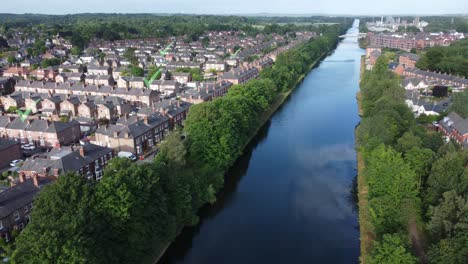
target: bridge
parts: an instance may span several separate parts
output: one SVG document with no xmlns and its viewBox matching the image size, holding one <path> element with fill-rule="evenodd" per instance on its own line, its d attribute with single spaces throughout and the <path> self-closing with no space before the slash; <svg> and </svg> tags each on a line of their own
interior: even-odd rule
<svg viewBox="0 0 468 264">
<path fill-rule="evenodd" d="M 359 33 L 355 34 L 348 34 L 339 36 L 340 38 L 344 38 L 348 37 L 353 38 L 363 38 L 367 36 L 367 33 Z"/>
</svg>

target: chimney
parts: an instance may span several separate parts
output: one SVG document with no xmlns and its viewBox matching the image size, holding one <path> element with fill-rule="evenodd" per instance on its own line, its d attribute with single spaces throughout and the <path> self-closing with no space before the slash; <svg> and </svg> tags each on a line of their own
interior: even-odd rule
<svg viewBox="0 0 468 264">
<path fill-rule="evenodd" d="M 86 155 L 86 149 L 85 151 L 84 147 L 80 147 L 79 150 L 79 152 L 80 156 L 85 157 Z"/>
<path fill-rule="evenodd" d="M 35 174 L 32 175 L 33 183 L 36 187 L 39 187 L 39 183 L 38 176 Z"/>
<path fill-rule="evenodd" d="M 148 125 L 149 122 L 148 117 L 149 116 L 144 116 L 143 121 L 144 119 L 144 124 Z"/>
<path fill-rule="evenodd" d="M 44 176 L 48 176 L 48 174 L 49 168 L 47 167 L 43 167 L 42 174 L 43 172 Z"/>
<path fill-rule="evenodd" d="M 20 172 L 19 175 L 19 179 L 20 183 L 23 183 L 25 180 L 25 176 L 24 172 Z"/>
</svg>

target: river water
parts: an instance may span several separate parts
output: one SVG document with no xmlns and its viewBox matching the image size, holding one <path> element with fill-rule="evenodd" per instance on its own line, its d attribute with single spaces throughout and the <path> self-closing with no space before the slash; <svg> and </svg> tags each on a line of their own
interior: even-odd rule
<svg viewBox="0 0 468 264">
<path fill-rule="evenodd" d="M 360 57 L 365 52 L 358 47 L 357 38 L 348 37 L 341 41 L 336 50 L 313 69 L 252 141 L 227 175 L 225 186 L 216 204 L 202 209 L 200 213 L 200 223 L 195 227 L 186 228 L 166 252 L 160 263 L 331 263 L 358 263 L 359 251 L 359 233 L 356 203 L 353 194 L 353 185 L 356 175 L 356 155 L 354 149 L 354 129 L 359 120 L 355 95 L 358 90 Z M 347 31 L 351 34 L 358 32 L 356 20 L 355 25 Z"/>
</svg>

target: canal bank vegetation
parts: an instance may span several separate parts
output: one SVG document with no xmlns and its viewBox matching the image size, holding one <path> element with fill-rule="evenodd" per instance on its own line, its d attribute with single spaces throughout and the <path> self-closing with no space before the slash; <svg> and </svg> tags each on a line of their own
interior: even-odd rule
<svg viewBox="0 0 468 264">
<path fill-rule="evenodd" d="M 197 224 L 197 211 L 201 206 L 216 202 L 216 194 L 223 186 L 225 172 L 239 156 L 252 136 L 263 123 L 267 114 L 272 114 L 288 93 L 309 70 L 310 66 L 335 47 L 339 37 L 349 25 L 334 25 L 324 28 L 321 36 L 279 55 L 274 65 L 261 73 L 261 77 L 246 84 L 233 86 L 226 96 L 191 107 L 184 130 L 172 132 L 162 146 L 153 163 L 139 165 L 123 159 L 112 160 L 105 170 L 103 179 L 97 184 L 73 174 L 65 175 L 43 190 L 38 196 L 32 215 L 33 220 L 19 236 L 11 259 L 12 263 L 131 263 L 154 262 L 167 245 L 175 239 L 183 226 Z"/>
<path fill-rule="evenodd" d="M 364 72 L 360 84 L 361 88 L 360 105 L 362 109 L 362 120 L 356 131 L 357 144 L 360 158 L 359 170 L 361 199 L 367 199 L 360 203 L 360 226 L 371 233 L 362 238 L 361 263 L 415 263 L 419 260 L 424 263 L 466 263 L 468 259 L 468 172 L 466 168 L 468 154 L 451 142 L 445 144 L 439 133 L 427 131 L 422 125 L 417 123 L 412 113 L 404 102 L 405 90 L 401 87 L 399 78 L 387 69 L 387 59 L 383 55 L 377 62 L 373 70 Z"/>
</svg>

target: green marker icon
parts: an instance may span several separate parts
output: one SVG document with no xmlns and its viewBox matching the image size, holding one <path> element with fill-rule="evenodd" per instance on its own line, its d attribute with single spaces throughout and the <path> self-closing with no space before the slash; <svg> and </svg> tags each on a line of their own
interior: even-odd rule
<svg viewBox="0 0 468 264">
<path fill-rule="evenodd" d="M 32 108 L 31 110 L 30 108 L 25 111 L 24 112 L 18 109 L 17 112 L 21 121 L 24 122 L 30 114 L 32 110 Z M 41 101 L 41 99 L 39 99 L 35 101 L 35 105 Z"/>
<path fill-rule="evenodd" d="M 232 54 L 230 58 L 233 59 L 234 59 L 241 50 L 240 48 L 233 54 Z"/>
<path fill-rule="evenodd" d="M 161 69 L 157 69 L 159 70 L 155 72 L 150 79 L 151 80 L 147 80 L 146 77 L 142 80 L 145 82 L 147 88 L 150 88 L 151 83 L 153 82 L 162 70 L 162 68 L 159 68 Z"/>
<path fill-rule="evenodd" d="M 172 47 L 173 43 L 171 43 L 167 46 L 166 46 L 164 50 L 160 51 L 160 55 L 163 56 L 165 56 L 168 50 Z"/>
</svg>

